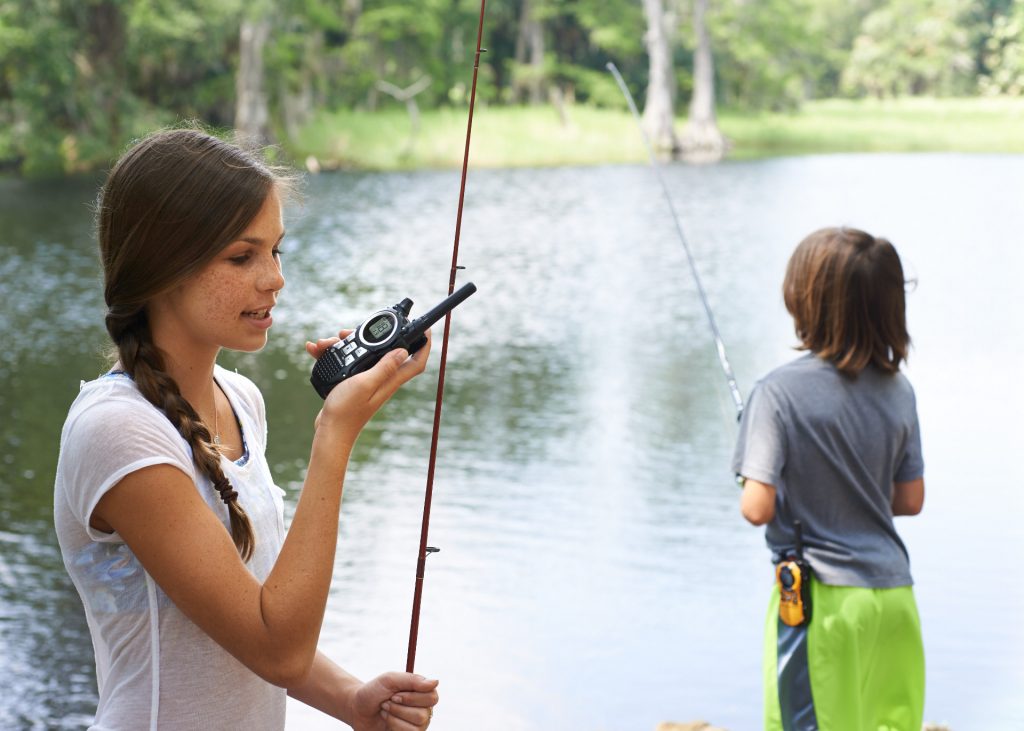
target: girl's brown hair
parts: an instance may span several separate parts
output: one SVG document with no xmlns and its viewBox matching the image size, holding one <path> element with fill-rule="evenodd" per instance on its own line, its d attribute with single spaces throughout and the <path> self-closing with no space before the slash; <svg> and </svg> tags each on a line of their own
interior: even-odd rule
<svg viewBox="0 0 1024 731">
<path fill-rule="evenodd" d="M 244 561 L 251 557 L 255 543 L 252 526 L 220 465 L 220 455 L 207 428 L 165 368 L 164 355 L 152 340 L 146 306 L 154 297 L 172 289 L 200 270 L 239 235 L 256 216 L 274 186 L 289 186 L 288 178 L 265 164 L 258 155 L 193 128 L 158 131 L 139 141 L 122 156 L 111 171 L 98 197 L 97 225 L 107 304 L 106 326 L 122 369 L 131 376 L 144 397 L 161 410 L 191 447 L 196 467 L 211 480 L 228 507 L 232 538 Z"/>
<path fill-rule="evenodd" d="M 783 286 L 784 300 L 788 311 L 793 316 L 796 333 L 801 340 L 800 349 L 812 351 L 820 357 L 833 362 L 843 375 L 854 376 L 870 364 L 887 373 L 895 373 L 907 356 L 910 340 L 905 321 L 905 278 L 899 257 L 891 242 L 860 230 L 847 228 L 824 228 L 809 235 L 799 244 L 789 260 Z"/>
</svg>

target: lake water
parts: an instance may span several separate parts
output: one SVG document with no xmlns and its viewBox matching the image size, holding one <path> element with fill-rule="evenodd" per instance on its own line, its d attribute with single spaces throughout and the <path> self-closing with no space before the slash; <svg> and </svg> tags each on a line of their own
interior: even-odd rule
<svg viewBox="0 0 1024 731">
<path fill-rule="evenodd" d="M 741 520 L 729 461 L 735 430 L 731 405 L 691 275 L 656 180 L 646 166 L 470 171 L 460 261 L 480 291 L 455 312 L 430 537 L 443 550 L 428 561 L 416 670 L 442 679 L 435 727 L 451 731 L 651 731 L 658 721 L 705 719 L 735 731 L 759 728 L 761 631 L 772 571 L 760 531 Z M 1013 466 L 1024 437 L 1020 363 L 1024 353 L 1024 156 L 939 155 L 819 156 L 664 169 L 744 394 L 759 376 L 795 354 L 779 288 L 788 254 L 803 235 L 823 225 L 850 224 L 892 238 L 917 286 L 907 299 L 913 348 L 907 372 L 918 392 L 929 494 L 922 515 L 896 521 L 910 551 L 928 658 L 926 718 L 956 729 L 1024 729 L 1024 530 L 1024 494 Z M 91 644 L 78 597 L 62 567 L 52 527 L 52 487 L 60 426 L 80 383 L 103 370 L 102 305 L 89 209 L 96 181 L 33 184 L 4 180 L 0 193 L 0 728 L 72 728 L 88 723 L 96 700 Z M 317 404 L 302 343 L 410 296 L 420 313 L 446 293 L 459 176 L 447 171 L 403 174 L 332 174 L 309 179 L 304 206 L 289 213 L 284 265 L 288 279 L 267 350 L 255 355 L 224 354 L 221 363 L 248 374 L 264 390 L 270 422 L 269 460 L 293 507 L 301 482 Z M 404 666 L 439 347 L 426 374 L 401 392 L 369 426 L 358 444 L 346 489 L 336 570 L 320 644 L 347 669 L 363 677 Z M 289 729 L 331 728 L 327 718 L 291 703 Z"/>
</svg>

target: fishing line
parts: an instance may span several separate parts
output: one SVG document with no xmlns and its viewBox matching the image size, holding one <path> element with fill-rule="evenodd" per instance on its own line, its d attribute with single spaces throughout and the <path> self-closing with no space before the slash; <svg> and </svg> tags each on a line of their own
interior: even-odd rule
<svg viewBox="0 0 1024 731">
<path fill-rule="evenodd" d="M 662 174 L 651 143 L 645 130 L 634 100 L 614 62 L 607 62 L 606 67 L 613 75 L 626 100 L 639 129 L 647 151 L 650 164 L 660 184 L 674 221 L 676 230 L 681 242 L 713 335 L 719 362 L 726 378 L 727 384 L 735 406 L 738 420 L 742 417 L 744 405 L 733 371 L 726 355 L 724 342 L 714 317 L 704 288 L 669 190 Z"/>
</svg>

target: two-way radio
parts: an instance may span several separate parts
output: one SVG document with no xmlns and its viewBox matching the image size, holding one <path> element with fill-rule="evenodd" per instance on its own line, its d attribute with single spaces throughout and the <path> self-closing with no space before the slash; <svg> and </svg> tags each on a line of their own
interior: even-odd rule
<svg viewBox="0 0 1024 731">
<path fill-rule="evenodd" d="M 394 306 L 375 312 L 344 339 L 328 348 L 318 359 L 312 371 L 311 382 L 318 394 L 325 399 L 331 390 L 344 380 L 373 367 L 386 353 L 398 348 L 404 348 L 412 355 L 428 342 L 425 334 L 428 328 L 439 320 L 476 291 L 475 285 L 471 282 L 463 286 L 420 317 L 410 321 L 408 317 L 414 302 L 407 297 Z"/>
<path fill-rule="evenodd" d="M 803 558 L 802 527 L 800 520 L 794 520 L 795 536 L 795 552 L 778 563 L 776 567 L 776 578 L 780 594 L 779 617 L 784 624 L 793 627 L 809 624 L 811 617 L 811 569 L 809 563 Z"/>
</svg>

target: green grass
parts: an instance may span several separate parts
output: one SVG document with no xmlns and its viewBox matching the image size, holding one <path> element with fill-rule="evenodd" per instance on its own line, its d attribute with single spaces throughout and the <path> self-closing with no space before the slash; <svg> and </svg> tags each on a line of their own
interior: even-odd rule
<svg viewBox="0 0 1024 731">
<path fill-rule="evenodd" d="M 806 104 L 801 111 L 791 114 L 750 114 L 724 113 L 720 121 L 723 130 L 734 142 L 734 155 L 740 157 L 827 152 L 880 152 L 943 151 L 1024 153 L 1024 98 L 982 98 L 948 99 L 908 98 L 894 100 L 826 100 Z"/>
<path fill-rule="evenodd" d="M 539 166 L 633 161 L 642 158 L 643 148 L 629 114 L 577 106 L 571 110 L 569 125 L 563 127 L 553 107 L 476 107 L 470 156 L 472 165 L 480 167 Z M 422 112 L 419 131 L 412 148 L 408 146 L 411 128 L 410 118 L 403 109 L 391 109 L 375 112 L 347 111 L 322 114 L 304 129 L 290 151 L 299 162 L 311 153 L 326 167 L 349 167 L 387 170 L 429 167 L 457 167 L 462 165 L 467 119 L 465 110 L 449 108 Z"/>
<path fill-rule="evenodd" d="M 745 158 L 829 152 L 944 151 L 1024 153 L 1024 98 L 920 99 L 910 98 L 893 100 L 827 100 L 807 103 L 795 113 L 720 112 L 720 126 L 732 144 L 730 158 Z M 646 160 L 642 142 L 629 112 L 578 106 L 568 107 L 568 124 L 563 125 L 553 107 L 486 107 L 478 104 L 474 121 L 471 164 L 476 167 L 549 166 L 630 162 Z M 403 108 L 393 107 L 376 112 L 354 111 L 323 113 L 304 129 L 289 151 L 299 163 L 312 154 L 324 168 L 349 168 L 383 170 L 461 167 L 466 127 L 465 109 L 442 109 L 422 112 L 419 134 L 409 148 L 410 120 Z M 677 132 L 682 130 L 686 118 L 678 119 Z"/>
</svg>

